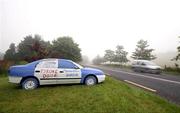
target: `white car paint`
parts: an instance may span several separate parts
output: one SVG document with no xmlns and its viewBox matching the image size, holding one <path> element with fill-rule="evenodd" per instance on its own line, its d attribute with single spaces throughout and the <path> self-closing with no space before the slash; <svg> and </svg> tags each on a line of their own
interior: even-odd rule
<svg viewBox="0 0 180 113">
<path fill-rule="evenodd" d="M 51 59 L 53 60 L 44 61 L 40 62 L 36 67 L 34 73 L 35 77 L 37 77 L 39 79 L 40 83 L 40 85 L 55 84 L 73 83 L 80 83 L 81 77 L 81 70 L 79 69 L 66 69 L 58 68 L 58 60 L 56 59 Z M 57 78 L 55 79 L 52 78 Z"/>
</svg>

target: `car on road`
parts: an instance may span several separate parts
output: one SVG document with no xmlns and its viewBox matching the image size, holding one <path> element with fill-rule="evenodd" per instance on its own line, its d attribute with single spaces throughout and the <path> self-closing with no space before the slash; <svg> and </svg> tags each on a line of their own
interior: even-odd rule
<svg viewBox="0 0 180 113">
<path fill-rule="evenodd" d="M 160 74 L 161 72 L 161 67 L 154 63 L 154 62 L 146 60 L 134 60 L 132 64 L 132 69 L 137 72 L 144 72 L 156 74 Z"/>
<path fill-rule="evenodd" d="M 79 83 L 85 84 L 88 85 L 94 85 L 97 83 L 103 82 L 105 79 L 105 74 L 100 70 L 92 68 L 85 68 L 78 64 L 70 60 L 64 59 L 54 59 L 50 58 L 48 59 L 44 59 L 36 61 L 23 65 L 11 66 L 8 71 L 9 77 L 9 82 L 12 83 L 16 83 L 21 85 L 22 87 L 23 88 L 27 90 L 36 88 L 40 85 L 59 84 Z"/>
</svg>

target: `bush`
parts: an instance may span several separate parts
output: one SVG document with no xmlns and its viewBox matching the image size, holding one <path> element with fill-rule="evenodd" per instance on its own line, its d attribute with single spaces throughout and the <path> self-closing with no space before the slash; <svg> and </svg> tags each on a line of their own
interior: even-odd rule
<svg viewBox="0 0 180 113">
<path fill-rule="evenodd" d="M 180 68 L 178 67 L 173 67 L 175 68 L 171 67 L 166 67 L 165 65 L 164 71 L 169 72 L 176 72 L 180 73 Z"/>
<path fill-rule="evenodd" d="M 19 61 L 14 64 L 18 65 L 23 65 L 29 63 L 26 61 Z"/>
<path fill-rule="evenodd" d="M 0 63 L 0 74 L 7 74 L 7 72 L 10 66 L 14 65 L 15 63 L 16 62 L 12 61 L 1 60 Z"/>
<path fill-rule="evenodd" d="M 0 63 L 0 74 L 3 75 L 7 75 L 8 70 L 10 66 L 15 65 L 23 65 L 29 63 L 25 61 L 15 61 L 17 62 L 13 61 L 1 60 Z"/>
</svg>

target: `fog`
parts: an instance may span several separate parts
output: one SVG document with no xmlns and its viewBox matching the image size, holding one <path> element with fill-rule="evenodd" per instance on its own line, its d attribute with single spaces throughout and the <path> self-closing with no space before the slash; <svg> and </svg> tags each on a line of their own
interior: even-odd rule
<svg viewBox="0 0 180 113">
<path fill-rule="evenodd" d="M 180 9 L 180 0 L 127 0 L 123 1 L 119 0 L 0 0 L 0 52 L 5 52 L 8 48 L 10 43 L 15 42 L 13 43 L 18 44 L 26 35 L 35 34 L 40 34 L 44 40 L 48 40 L 51 41 L 56 38 L 60 36 L 69 36 L 73 37 L 74 41 L 77 42 L 82 50 L 82 54 L 89 57 L 90 60 L 97 55 L 103 55 L 105 49 L 115 49 L 116 45 L 123 45 L 126 51 L 129 51 L 129 57 L 135 49 L 137 41 L 141 39 L 148 40 L 150 47 L 151 48 L 155 49 L 154 54 L 161 57 L 156 60 L 162 63 L 172 58 L 172 54 L 160 55 L 166 53 L 171 53 L 176 54 L 176 49 L 179 43 L 178 41 L 178 37 L 180 34 L 180 17 L 179 13 Z"/>
</svg>

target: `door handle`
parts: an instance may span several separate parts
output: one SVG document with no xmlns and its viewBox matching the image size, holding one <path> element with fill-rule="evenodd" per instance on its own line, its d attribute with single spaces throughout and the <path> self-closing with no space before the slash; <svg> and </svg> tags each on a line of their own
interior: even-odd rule
<svg viewBox="0 0 180 113">
<path fill-rule="evenodd" d="M 38 73 L 41 71 L 37 70 L 34 72 Z"/>
<path fill-rule="evenodd" d="M 60 71 L 60 73 L 64 73 L 64 71 Z"/>
</svg>

